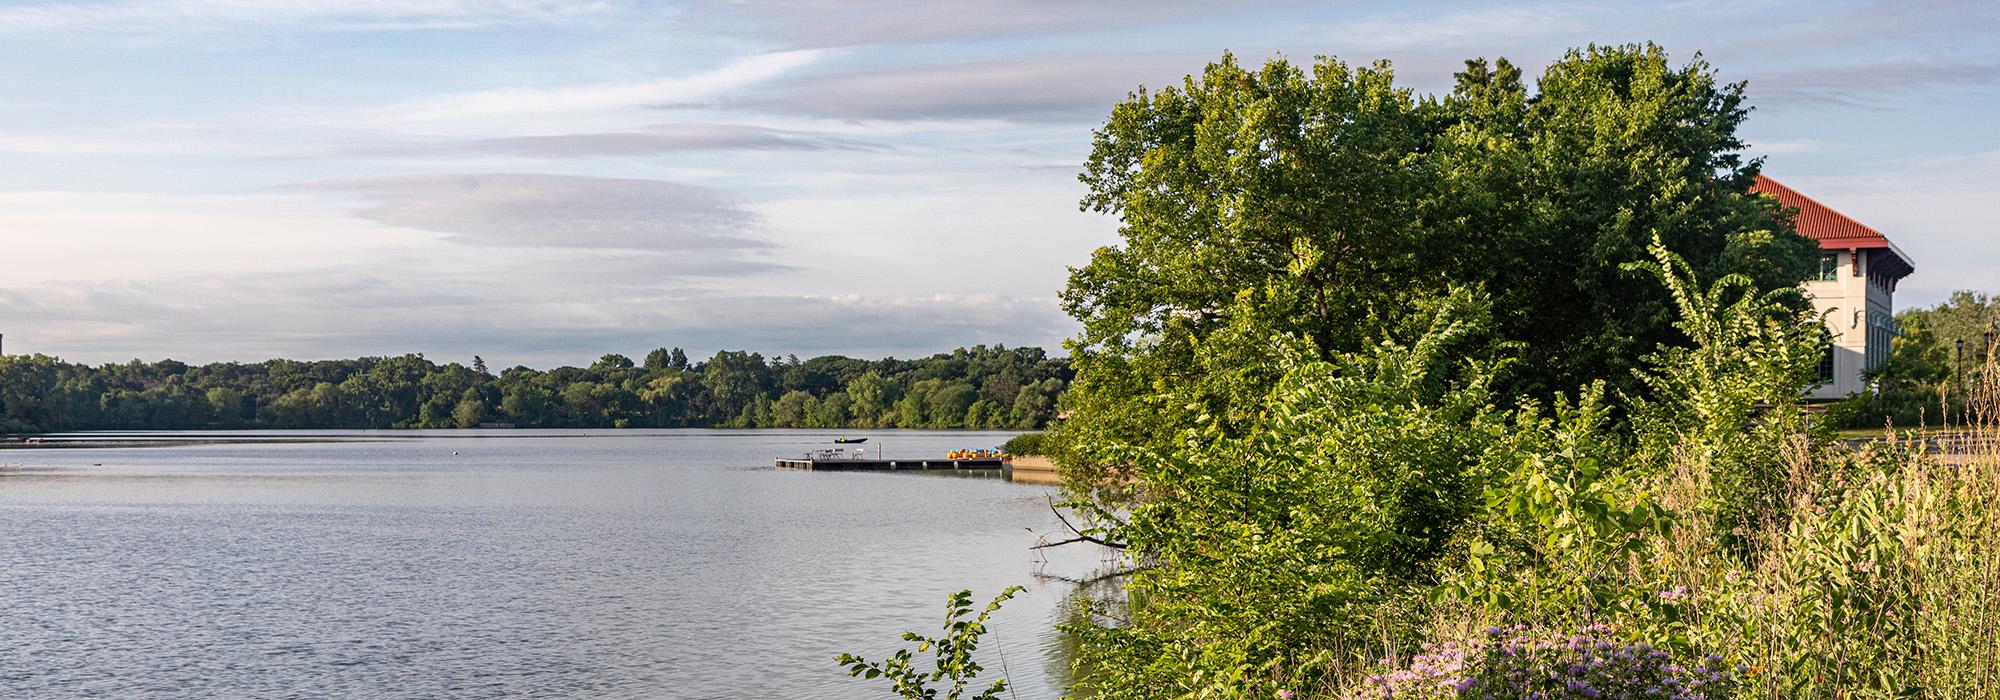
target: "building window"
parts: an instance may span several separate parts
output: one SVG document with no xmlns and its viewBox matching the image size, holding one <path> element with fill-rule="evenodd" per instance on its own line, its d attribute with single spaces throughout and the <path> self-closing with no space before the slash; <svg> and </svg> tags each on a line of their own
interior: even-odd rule
<svg viewBox="0 0 2000 700">
<path fill-rule="evenodd" d="M 1838 279 L 1839 267 L 1839 253 L 1824 253 L 1821 258 L 1817 281 L 1833 281 Z"/>
</svg>

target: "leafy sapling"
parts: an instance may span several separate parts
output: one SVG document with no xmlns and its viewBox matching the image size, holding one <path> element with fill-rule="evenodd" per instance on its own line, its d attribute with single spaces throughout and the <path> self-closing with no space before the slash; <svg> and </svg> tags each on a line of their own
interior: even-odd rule
<svg viewBox="0 0 2000 700">
<path fill-rule="evenodd" d="M 912 664 L 913 650 L 905 648 L 896 652 L 882 662 L 869 662 L 854 654 L 839 654 L 837 662 L 846 667 L 850 677 L 887 678 L 898 697 L 915 700 L 997 700 L 1007 687 L 1006 678 L 995 679 L 982 693 L 966 697 L 966 686 L 973 681 L 984 668 L 972 658 L 980 639 L 987 631 L 986 624 L 991 614 L 1024 588 L 1015 586 L 1005 589 L 974 617 L 971 590 L 964 590 L 949 596 L 942 636 L 928 637 L 912 632 L 904 632 L 902 639 L 917 643 L 913 653 L 931 652 L 934 656 L 934 669 L 921 670 Z M 950 681 L 948 689 L 930 684 Z"/>
</svg>

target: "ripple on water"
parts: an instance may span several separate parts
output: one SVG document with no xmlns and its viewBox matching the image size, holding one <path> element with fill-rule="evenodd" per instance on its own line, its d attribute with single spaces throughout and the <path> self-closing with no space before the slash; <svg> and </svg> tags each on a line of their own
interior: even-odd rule
<svg viewBox="0 0 2000 700">
<path fill-rule="evenodd" d="M 1038 488 L 991 479 L 947 479 L 908 474 L 797 473 L 761 467 L 824 436 L 802 431 L 635 431 L 557 439 L 523 431 L 508 439 L 429 438 L 411 441 L 236 445 L 11 453 L 0 478 L 0 573 L 7 591 L 0 605 L 0 696 L 467 697 L 876 698 L 880 688 L 844 677 L 830 659 L 843 650 L 885 655 L 903 629 L 929 630 L 938 621 L 944 594 L 966 587 L 985 597 L 1012 583 L 1032 586 L 996 618 L 993 668 L 1003 655 L 1021 697 L 1052 697 L 1058 649 L 1050 626 L 1072 584 L 1035 582 L 1028 528 L 1056 530 Z M 889 433 L 889 450 L 917 454 L 1000 443 L 1007 433 Z M 1099 561 L 1095 552 L 1057 552 L 1050 568 L 1082 576 Z"/>
</svg>

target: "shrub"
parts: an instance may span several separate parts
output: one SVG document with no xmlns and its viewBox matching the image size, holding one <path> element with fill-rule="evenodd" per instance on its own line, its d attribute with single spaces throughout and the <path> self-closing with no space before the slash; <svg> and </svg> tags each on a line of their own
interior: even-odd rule
<svg viewBox="0 0 2000 700">
<path fill-rule="evenodd" d="M 1018 435 L 1005 442 L 1002 447 L 1003 452 L 1013 455 L 1040 455 L 1047 454 L 1047 434 L 1042 432 L 1030 432 Z"/>
<path fill-rule="evenodd" d="M 1132 625 L 1081 630 L 1083 692 L 1101 698 L 1234 697 L 1237 689 L 1310 679 L 1319 684 L 1367 661 L 1366 649 L 1386 636 L 1402 644 L 1419 624 L 1420 599 L 1435 578 L 1435 563 L 1478 507 L 1483 454 L 1505 462 L 1507 415 L 1491 406 L 1492 367 L 1465 353 L 1488 323 L 1482 298 L 1458 293 L 1415 338 L 1324 361 L 1296 354 L 1279 360 L 1288 370 L 1272 392 L 1263 413 L 1239 436 L 1207 423 L 1193 431 L 1186 449 L 1162 452 L 1137 447 L 1101 455 L 1136 466 L 1146 495 L 1114 533 L 1151 567 L 1134 574 Z"/>
<path fill-rule="evenodd" d="M 973 657 L 991 614 L 1024 588 L 1016 586 L 1005 589 L 974 617 L 970 590 L 963 590 L 948 597 L 942 637 L 929 637 L 906 631 L 902 639 L 917 643 L 916 653 L 932 652 L 934 659 L 932 670 L 921 670 L 912 663 L 913 653 L 911 649 L 898 650 L 883 662 L 870 662 L 854 654 L 840 654 L 836 659 L 853 677 L 880 678 L 887 680 L 898 697 L 914 700 L 938 700 L 940 689 L 944 700 L 997 700 L 1007 687 L 1006 678 L 997 679 L 982 692 L 966 697 L 966 688 L 984 669 Z M 930 684 L 949 680 L 949 686 L 934 689 Z"/>
</svg>

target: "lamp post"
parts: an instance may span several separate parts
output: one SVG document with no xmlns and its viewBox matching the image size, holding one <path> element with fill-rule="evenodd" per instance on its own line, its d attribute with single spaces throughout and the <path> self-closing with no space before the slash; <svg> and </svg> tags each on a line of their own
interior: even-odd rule
<svg viewBox="0 0 2000 700">
<path fill-rule="evenodd" d="M 1961 338 L 1956 340 L 1955 369 L 1958 387 L 1962 395 L 1964 389 L 1963 364 L 1963 358 L 1964 340 Z"/>
</svg>

